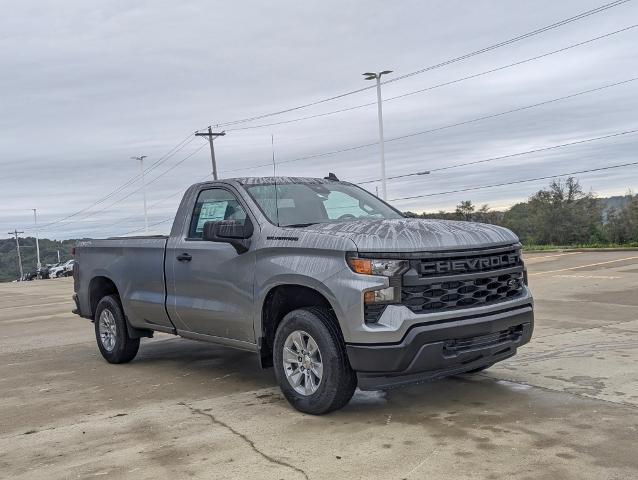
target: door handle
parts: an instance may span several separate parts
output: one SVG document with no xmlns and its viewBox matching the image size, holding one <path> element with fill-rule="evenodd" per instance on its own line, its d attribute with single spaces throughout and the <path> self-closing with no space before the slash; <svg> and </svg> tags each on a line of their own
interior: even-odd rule
<svg viewBox="0 0 638 480">
<path fill-rule="evenodd" d="M 192 256 L 190 254 L 186 253 L 183 253 L 176 256 L 177 260 L 181 262 L 188 262 L 192 260 Z"/>
</svg>

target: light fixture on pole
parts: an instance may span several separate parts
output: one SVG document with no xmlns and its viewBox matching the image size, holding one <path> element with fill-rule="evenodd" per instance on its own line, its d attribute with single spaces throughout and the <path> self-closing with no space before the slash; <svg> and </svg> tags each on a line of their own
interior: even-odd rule
<svg viewBox="0 0 638 480">
<path fill-rule="evenodd" d="M 389 70 L 385 70 L 378 73 L 367 72 L 363 74 L 366 80 L 376 80 L 377 91 L 378 109 L 379 137 L 381 160 L 382 191 L 382 199 L 387 201 L 386 171 L 385 164 L 384 138 L 383 129 L 382 97 L 381 94 L 381 79 L 382 75 L 386 75 L 393 72 Z"/>
<path fill-rule="evenodd" d="M 143 196 L 144 212 L 145 232 L 148 233 L 148 224 L 147 209 L 146 192 L 146 188 L 145 175 L 143 163 L 144 159 L 148 157 L 145 155 L 140 156 L 134 156 L 130 158 L 132 159 L 140 161 L 141 172 L 143 187 Z"/>
</svg>

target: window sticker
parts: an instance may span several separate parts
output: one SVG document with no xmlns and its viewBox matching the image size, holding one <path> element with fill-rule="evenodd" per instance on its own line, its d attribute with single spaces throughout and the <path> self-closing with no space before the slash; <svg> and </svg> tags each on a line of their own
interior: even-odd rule
<svg viewBox="0 0 638 480">
<path fill-rule="evenodd" d="M 204 224 L 208 221 L 218 221 L 223 220 L 225 215 L 226 209 L 228 205 L 228 201 L 217 201 L 213 202 L 209 202 L 203 203 L 201 209 L 196 229 L 196 233 L 202 233 Z"/>
</svg>

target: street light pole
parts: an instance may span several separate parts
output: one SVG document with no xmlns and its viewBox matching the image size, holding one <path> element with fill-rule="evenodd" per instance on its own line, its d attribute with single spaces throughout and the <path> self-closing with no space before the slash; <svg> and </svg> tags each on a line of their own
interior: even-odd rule
<svg viewBox="0 0 638 480">
<path fill-rule="evenodd" d="M 147 209 L 146 190 L 145 173 L 143 163 L 144 159 L 148 157 L 145 155 L 135 157 L 130 158 L 140 161 L 141 172 L 143 187 L 143 198 L 144 212 L 145 232 L 148 233 L 148 224 Z"/>
<path fill-rule="evenodd" d="M 37 262 L 37 266 L 38 272 L 41 268 L 40 250 L 39 247 L 39 235 L 37 223 L 37 209 L 33 208 L 34 217 L 35 233 L 36 242 Z"/>
<path fill-rule="evenodd" d="M 377 73 L 368 72 L 363 74 L 366 80 L 376 80 L 377 94 L 378 108 L 379 140 L 381 160 L 382 199 L 387 201 L 387 184 L 385 160 L 384 135 L 383 128 L 382 96 L 381 95 L 381 76 L 390 73 L 393 71 L 385 70 L 384 71 Z"/>
</svg>

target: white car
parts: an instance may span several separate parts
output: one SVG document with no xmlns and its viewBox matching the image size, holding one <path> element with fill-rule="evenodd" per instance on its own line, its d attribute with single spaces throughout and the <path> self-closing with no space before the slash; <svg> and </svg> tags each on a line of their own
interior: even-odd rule
<svg viewBox="0 0 638 480">
<path fill-rule="evenodd" d="M 64 269 L 62 273 L 58 275 L 61 276 L 72 276 L 73 274 L 73 267 L 75 263 L 75 259 L 71 259 L 64 264 Z"/>
<path fill-rule="evenodd" d="M 56 278 L 64 276 L 68 276 L 72 274 L 72 269 L 74 261 L 75 260 L 71 259 L 66 262 L 53 267 L 49 271 L 50 278 Z"/>
</svg>

